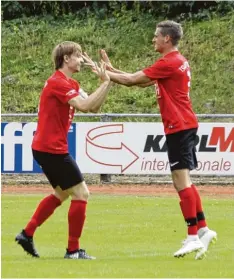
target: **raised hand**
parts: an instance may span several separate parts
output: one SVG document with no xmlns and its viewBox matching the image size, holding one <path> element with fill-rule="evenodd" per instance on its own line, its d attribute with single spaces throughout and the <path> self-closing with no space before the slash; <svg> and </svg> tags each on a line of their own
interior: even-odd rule
<svg viewBox="0 0 234 279">
<path fill-rule="evenodd" d="M 106 71 L 106 65 L 104 61 L 102 61 L 99 63 L 100 67 L 98 65 L 95 61 L 94 64 L 95 65 L 93 69 L 92 67 L 93 72 L 94 72 L 99 76 L 102 81 L 110 81 L 110 78 Z"/>
<path fill-rule="evenodd" d="M 84 60 L 84 65 L 89 66 L 92 68 L 92 71 L 95 67 L 95 63 L 97 62 L 95 62 L 90 58 L 86 52 L 85 51 L 83 55 L 82 53 L 82 57 Z"/>
<path fill-rule="evenodd" d="M 101 60 L 105 62 L 107 70 L 111 70 L 110 71 L 114 70 L 114 68 L 111 63 L 109 58 L 105 50 L 103 48 L 102 50 L 101 48 L 100 53 Z"/>
<path fill-rule="evenodd" d="M 85 51 L 83 55 L 82 56 L 82 57 L 84 60 L 84 65 L 91 67 L 92 71 L 99 76 L 102 81 L 110 81 L 110 79 L 106 71 L 106 64 L 102 59 L 98 66 L 97 62 L 93 61 L 88 55 Z"/>
</svg>

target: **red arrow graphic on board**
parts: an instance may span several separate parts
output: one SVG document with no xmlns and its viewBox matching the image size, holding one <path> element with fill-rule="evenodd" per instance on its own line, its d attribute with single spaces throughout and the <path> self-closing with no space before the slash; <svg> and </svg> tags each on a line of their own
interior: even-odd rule
<svg viewBox="0 0 234 279">
<path fill-rule="evenodd" d="M 128 147 L 124 143 L 120 142 L 119 146 L 111 146 L 116 144 L 113 144 L 111 140 L 113 139 L 111 135 L 115 134 L 119 134 L 123 133 L 123 124 L 112 124 L 110 125 L 106 125 L 97 127 L 91 130 L 87 133 L 86 140 L 86 153 L 89 158 L 93 161 L 99 164 L 109 166 L 117 166 L 121 167 L 121 173 L 122 173 L 140 158 Z M 103 136 L 109 137 L 108 146 L 98 143 Z"/>
</svg>

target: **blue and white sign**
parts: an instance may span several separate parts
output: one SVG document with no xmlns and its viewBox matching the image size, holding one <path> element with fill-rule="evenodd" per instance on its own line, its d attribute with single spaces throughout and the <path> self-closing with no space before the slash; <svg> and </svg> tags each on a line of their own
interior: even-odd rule
<svg viewBox="0 0 234 279">
<path fill-rule="evenodd" d="M 78 123 L 73 123 L 68 134 L 68 139 L 69 151 L 72 156 L 77 162 L 82 173 L 137 174 L 158 174 L 162 175 L 170 173 L 170 163 L 168 162 L 166 140 L 164 134 L 162 123 L 135 123 L 82 122 Z M 201 175 L 234 175 L 234 123 L 200 123 L 196 140 L 196 149 L 198 161 L 198 168 L 191 173 Z M 1 130 L 2 140 L 1 149 L 2 153 L 1 160 L 1 169 L 2 173 L 38 173 L 42 171 L 33 159 L 32 155 L 31 146 L 33 135 L 36 129 L 36 123 L 22 123 L 15 122 L 11 123 L 1 123 Z"/>
<path fill-rule="evenodd" d="M 37 123 L 33 122 L 27 123 L 12 122 L 10 123 L 1 123 L 1 173 L 38 173 L 42 172 L 41 168 L 38 165 L 33 158 L 32 153 L 31 147 L 33 136 L 36 130 Z M 75 139 L 76 133 L 76 125 L 72 124 L 68 133 L 69 149 L 70 154 L 75 158 L 76 150 L 76 143 Z"/>
</svg>

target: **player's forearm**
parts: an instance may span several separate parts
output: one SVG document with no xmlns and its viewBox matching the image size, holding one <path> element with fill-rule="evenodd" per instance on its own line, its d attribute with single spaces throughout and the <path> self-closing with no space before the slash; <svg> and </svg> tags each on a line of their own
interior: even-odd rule
<svg viewBox="0 0 234 279">
<path fill-rule="evenodd" d="M 127 73 L 118 69 L 114 68 L 113 69 L 112 67 L 111 72 L 121 74 L 127 74 Z"/>
<path fill-rule="evenodd" d="M 120 73 L 122 74 L 116 73 L 114 73 L 110 71 L 107 71 L 108 74 L 111 80 L 112 81 L 116 83 L 121 84 L 126 86 L 130 86 L 134 85 L 134 83 L 131 77 L 131 74 L 125 73 Z"/>
<path fill-rule="evenodd" d="M 100 108 L 104 102 L 110 89 L 112 85 L 112 82 L 110 81 L 104 81 L 100 86 L 94 93 L 89 96 L 89 111 L 96 113 Z"/>
</svg>

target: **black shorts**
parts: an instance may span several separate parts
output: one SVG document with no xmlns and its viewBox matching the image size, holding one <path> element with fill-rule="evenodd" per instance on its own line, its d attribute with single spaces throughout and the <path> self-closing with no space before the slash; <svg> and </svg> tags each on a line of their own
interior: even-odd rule
<svg viewBox="0 0 234 279">
<path fill-rule="evenodd" d="M 41 167 L 53 188 L 59 185 L 63 191 L 74 186 L 80 183 L 84 180 L 76 161 L 72 158 L 70 154 L 54 154 L 33 150 L 33 156 L 36 161 Z"/>
<path fill-rule="evenodd" d="M 184 169 L 194 170 L 197 166 L 197 161 L 195 149 L 195 143 L 197 131 L 197 128 L 193 128 L 195 129 L 190 129 L 177 132 L 177 133 L 166 135 L 166 140 L 168 151 L 169 164 L 170 164 L 171 171 L 175 170 Z"/>
</svg>

